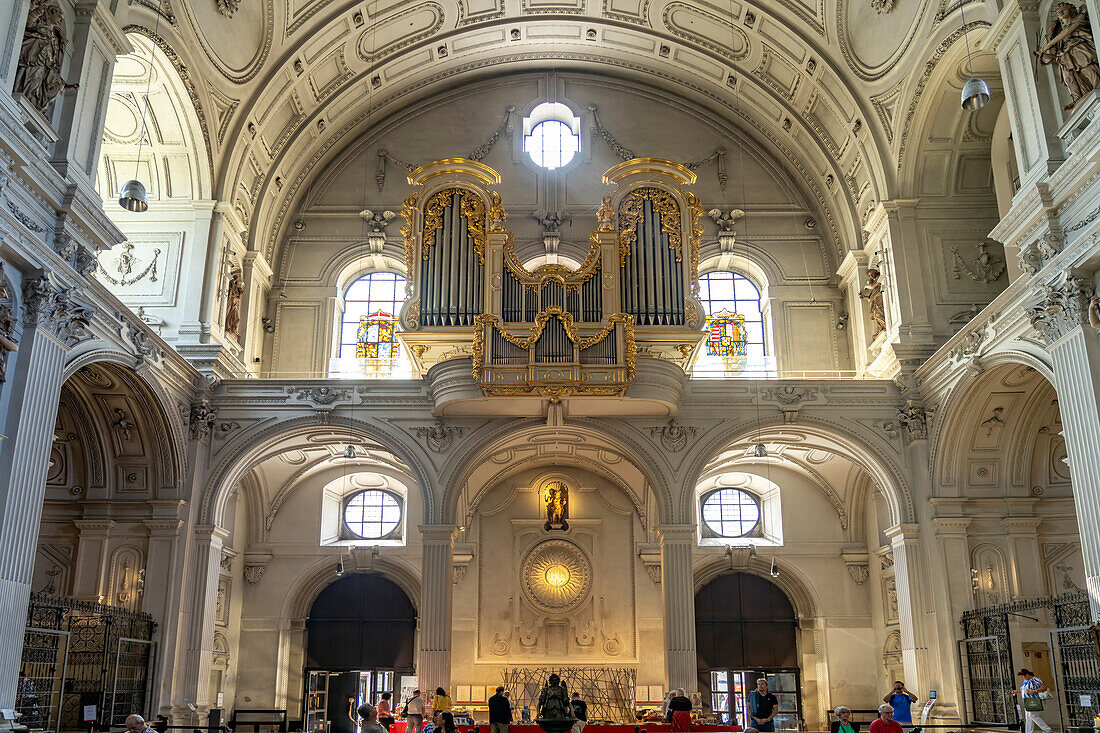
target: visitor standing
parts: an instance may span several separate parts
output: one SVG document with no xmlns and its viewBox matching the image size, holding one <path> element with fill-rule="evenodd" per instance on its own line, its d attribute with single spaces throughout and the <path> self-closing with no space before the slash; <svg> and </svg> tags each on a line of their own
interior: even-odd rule
<svg viewBox="0 0 1100 733">
<path fill-rule="evenodd" d="M 453 706 L 453 702 L 443 687 L 437 687 L 432 703 L 433 711 L 450 711 Z"/>
<path fill-rule="evenodd" d="M 671 721 L 672 731 L 679 733 L 692 730 L 691 715 L 692 705 L 683 688 L 678 688 L 675 692 L 676 694 L 669 700 L 668 707 L 671 714 Z"/>
<path fill-rule="evenodd" d="M 830 733 L 859 733 L 859 723 L 851 721 L 851 709 L 845 706 L 839 706 L 834 710 L 837 720 L 830 723 Z"/>
<path fill-rule="evenodd" d="M 664 700 L 661 700 L 661 717 L 666 723 L 672 720 L 672 713 L 669 712 L 668 708 L 668 704 L 676 695 L 676 690 L 669 690 Z"/>
<path fill-rule="evenodd" d="M 359 724 L 360 731 L 363 733 L 387 733 L 385 729 L 378 721 L 378 712 L 374 705 L 365 703 L 358 708 Z"/>
<path fill-rule="evenodd" d="M 749 713 L 753 723 L 752 727 L 756 728 L 761 733 L 774 733 L 774 719 L 778 712 L 778 701 L 775 695 L 769 691 L 767 680 L 759 677 L 756 684 L 757 688 L 749 693 Z"/>
<path fill-rule="evenodd" d="M 437 712 L 437 720 L 439 720 L 437 727 L 441 733 L 457 733 L 457 727 L 454 721 L 453 714 L 449 711 L 441 711 L 443 710 Z"/>
<path fill-rule="evenodd" d="M 1017 674 L 1021 679 L 1021 684 L 1019 692 L 1020 698 L 1020 704 L 1023 709 L 1025 724 L 1024 733 L 1033 733 L 1036 725 L 1045 733 L 1052 730 L 1039 714 L 1043 711 L 1044 703 L 1040 693 L 1048 692 L 1048 688 L 1043 681 L 1028 669 L 1022 667 Z"/>
<path fill-rule="evenodd" d="M 392 713 L 391 702 L 392 693 L 388 692 L 382 692 L 380 701 L 377 706 L 378 721 L 388 732 L 395 721 Z"/>
<path fill-rule="evenodd" d="M 415 689 L 411 698 L 405 703 L 406 729 L 407 733 L 422 733 L 424 722 L 423 715 L 424 713 L 425 701 L 419 689 Z"/>
<path fill-rule="evenodd" d="M 892 690 L 883 697 L 883 702 L 890 705 L 893 709 L 893 720 L 900 724 L 912 725 L 912 721 L 911 704 L 917 701 L 918 697 L 909 691 L 901 681 L 895 681 Z"/>
<path fill-rule="evenodd" d="M 505 689 L 503 695 L 508 701 L 512 713 L 513 721 L 514 719 L 516 705 L 515 701 L 511 698 L 509 690 Z"/>
<path fill-rule="evenodd" d="M 507 696 L 507 692 L 503 686 L 498 686 L 494 695 L 488 699 L 488 708 L 490 728 L 490 733 L 508 733 L 509 726 L 513 720 L 511 703 Z"/>
<path fill-rule="evenodd" d="M 572 727 L 572 733 L 581 733 L 588 720 L 587 705 L 578 692 L 572 692 L 571 705 L 575 721 Z"/>
<path fill-rule="evenodd" d="M 900 724 L 893 720 L 894 711 L 892 706 L 888 704 L 884 704 L 879 706 L 879 717 L 870 723 L 869 733 L 904 733 Z"/>
</svg>

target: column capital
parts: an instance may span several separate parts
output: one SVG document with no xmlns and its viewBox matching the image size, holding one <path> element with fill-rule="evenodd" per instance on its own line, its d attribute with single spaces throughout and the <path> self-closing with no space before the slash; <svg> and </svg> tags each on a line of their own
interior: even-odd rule
<svg viewBox="0 0 1100 733">
<path fill-rule="evenodd" d="M 938 516 L 933 518 L 933 523 L 936 528 L 936 537 L 945 536 L 965 535 L 968 528 L 972 522 L 972 518 L 963 516 Z"/>
<path fill-rule="evenodd" d="M 892 526 L 883 532 L 891 541 L 891 545 L 895 547 L 902 544 L 912 543 L 916 541 L 919 529 L 919 525 L 915 523 L 903 523 Z"/>
<path fill-rule="evenodd" d="M 1032 326 L 1039 334 L 1046 346 L 1050 347 L 1079 327 L 1087 324 L 1090 301 L 1095 292 L 1090 280 L 1068 269 L 1055 280 L 1039 286 L 1036 290 L 1032 304 L 1025 312 Z"/>
<path fill-rule="evenodd" d="M 151 537 L 173 537 L 177 536 L 179 528 L 183 525 L 183 521 L 178 519 L 146 519 L 141 521 L 149 532 Z"/>
<path fill-rule="evenodd" d="M 431 525 L 418 525 L 418 529 L 421 535 L 423 544 L 440 545 L 444 545 L 453 546 L 453 543 L 457 536 L 458 530 L 456 526 L 452 524 L 433 524 Z"/>
<path fill-rule="evenodd" d="M 696 525 L 692 524 L 662 524 L 656 526 L 655 529 L 662 546 L 670 544 L 693 544 L 695 540 Z"/>
<path fill-rule="evenodd" d="M 43 271 L 39 274 L 24 281 L 23 289 L 24 321 L 27 326 L 37 326 L 49 331 L 67 347 L 71 348 L 82 341 L 93 337 L 90 327 L 95 311 L 91 305 L 83 302 L 81 290 L 74 287 L 61 287 L 56 285 L 48 272 Z"/>
<path fill-rule="evenodd" d="M 80 531 L 81 535 L 89 535 L 97 533 L 107 534 L 116 524 L 115 520 L 105 519 L 79 519 L 72 522 Z"/>
<path fill-rule="evenodd" d="M 1006 516 L 1002 520 L 1002 525 L 1010 535 L 1025 535 L 1036 536 L 1038 527 L 1044 521 L 1039 517 Z"/>
<path fill-rule="evenodd" d="M 207 544 L 212 544 L 215 540 L 220 544 L 230 536 L 230 531 L 221 527 L 214 525 L 199 525 L 194 528 L 195 537 L 200 543 Z"/>
</svg>

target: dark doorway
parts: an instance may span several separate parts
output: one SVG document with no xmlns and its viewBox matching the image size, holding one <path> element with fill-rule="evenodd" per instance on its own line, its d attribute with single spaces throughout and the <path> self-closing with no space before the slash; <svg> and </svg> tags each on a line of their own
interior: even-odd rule
<svg viewBox="0 0 1100 733">
<path fill-rule="evenodd" d="M 363 702 L 377 703 L 381 693 L 400 691 L 400 675 L 411 675 L 414 670 L 416 612 L 409 598 L 397 585 L 379 575 L 355 574 L 337 580 L 322 591 L 312 606 L 307 626 L 306 663 L 305 726 L 307 731 L 328 731 L 332 733 L 355 733 L 354 710 Z"/>
<path fill-rule="evenodd" d="M 747 697 L 759 678 L 768 679 L 770 691 L 779 699 L 780 714 L 775 717 L 776 730 L 797 730 L 802 718 L 799 669 L 796 638 L 797 618 L 792 605 L 782 590 L 766 579 L 743 573 L 731 573 L 715 578 L 695 595 L 696 633 L 700 688 L 706 705 L 721 722 L 747 726 Z"/>
</svg>

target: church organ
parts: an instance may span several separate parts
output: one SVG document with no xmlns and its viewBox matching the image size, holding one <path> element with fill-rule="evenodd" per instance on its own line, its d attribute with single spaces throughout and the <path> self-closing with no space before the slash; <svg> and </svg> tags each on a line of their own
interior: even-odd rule
<svg viewBox="0 0 1100 733">
<path fill-rule="evenodd" d="M 634 159 L 613 167 L 603 176 L 607 186 L 587 256 L 577 270 L 549 263 L 529 272 L 517 258 L 501 195 L 493 188 L 501 183 L 499 175 L 486 165 L 465 159 L 448 159 L 426 165 L 410 173 L 409 182 L 420 189 L 405 200 L 403 231 L 410 297 L 401 315 L 401 336 L 421 371 L 452 358 L 472 357 L 473 376 L 485 395 L 624 395 L 642 357 L 670 360 L 686 368 L 701 340 L 704 316 L 697 296 L 701 204 L 686 187 L 695 182 L 695 174 L 676 163 L 655 159 Z"/>
</svg>

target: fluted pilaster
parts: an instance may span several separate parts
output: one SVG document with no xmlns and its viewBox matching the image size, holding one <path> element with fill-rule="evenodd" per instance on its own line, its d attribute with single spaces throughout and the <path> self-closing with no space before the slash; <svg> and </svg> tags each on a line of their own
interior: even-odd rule
<svg viewBox="0 0 1100 733">
<path fill-rule="evenodd" d="M 1037 293 L 1036 304 L 1027 311 L 1032 323 L 1045 342 L 1053 363 L 1054 381 L 1066 445 L 1080 536 L 1086 581 L 1093 620 L 1100 620 L 1100 344 L 1095 331 L 1086 325 L 1089 300 L 1094 292 L 1090 281 L 1067 272 L 1055 282 L 1041 288 Z"/>
<path fill-rule="evenodd" d="M 431 690 L 441 686 L 449 690 L 450 658 L 453 543 L 455 532 L 454 525 L 421 525 L 420 529 L 423 544 L 421 604 L 419 619 L 418 681 L 421 689 Z"/>
<path fill-rule="evenodd" d="M 923 572 L 917 534 L 918 525 L 912 524 L 900 524 L 887 530 L 886 535 L 890 539 L 894 568 L 902 652 L 907 685 L 918 688 L 927 687 L 933 682 L 931 669 L 927 659 L 929 638 L 934 638 L 934 632 L 925 628 L 925 608 L 918 582 Z"/>
<path fill-rule="evenodd" d="M 694 581 L 692 559 L 695 536 L 695 527 L 691 525 L 662 525 L 657 529 L 661 544 L 662 572 L 661 586 L 664 606 L 664 622 L 666 649 L 666 668 L 669 686 L 673 688 L 682 687 L 688 690 L 697 688 L 697 663 L 694 597 Z"/>
<path fill-rule="evenodd" d="M 23 303 L 27 316 L 17 359 L 9 373 L 10 402 L 5 424 L 0 432 L 11 437 L 0 444 L 0 520 L 0 635 L 0 708 L 13 708 L 14 704 L 33 565 L 63 374 L 63 366 L 68 348 L 86 331 L 91 314 L 89 309 L 74 304 L 68 291 L 54 287 L 46 275 L 26 280 Z"/>
</svg>

